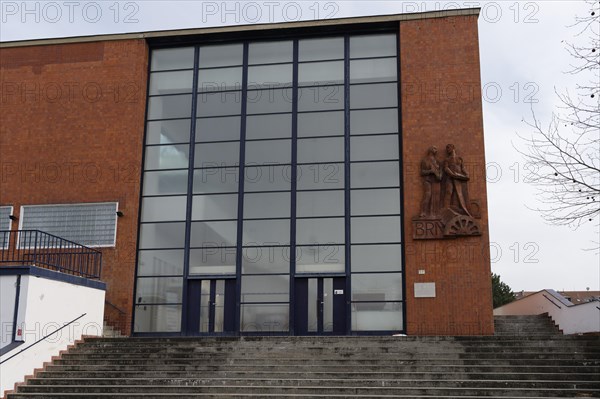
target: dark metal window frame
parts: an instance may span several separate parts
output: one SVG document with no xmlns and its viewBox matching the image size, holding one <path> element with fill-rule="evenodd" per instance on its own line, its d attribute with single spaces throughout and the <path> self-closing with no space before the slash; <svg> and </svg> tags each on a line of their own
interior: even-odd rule
<svg viewBox="0 0 600 399">
<path fill-rule="evenodd" d="M 296 244 L 296 220 L 330 218 L 330 216 L 310 217 L 296 217 L 296 192 L 315 191 L 344 191 L 344 216 L 335 216 L 345 220 L 345 242 L 337 245 L 345 247 L 346 291 L 351 294 L 351 246 L 356 245 L 400 245 L 402 257 L 399 272 L 402 276 L 402 300 L 386 301 L 402 304 L 402 332 L 406 331 L 405 247 L 402 242 L 386 242 L 352 243 L 350 235 L 350 225 L 352 218 L 369 217 L 400 216 L 400 237 L 402 241 L 404 222 L 401 215 L 404 204 L 402 181 L 402 115 L 399 35 L 397 23 L 379 23 L 329 27 L 319 30 L 290 29 L 283 35 L 276 31 L 255 32 L 242 38 L 234 34 L 205 35 L 197 38 L 191 37 L 172 39 L 159 38 L 149 40 L 151 51 L 155 49 L 194 46 L 194 67 L 190 68 L 151 71 L 151 57 L 148 63 L 148 86 L 152 73 L 183 71 L 193 71 L 192 92 L 161 95 L 149 95 L 148 98 L 173 95 L 192 95 L 191 117 L 148 119 L 149 101 L 146 105 L 146 131 L 149 121 L 190 120 L 190 137 L 188 142 L 146 144 L 146 132 L 144 136 L 144 147 L 184 144 L 189 145 L 189 168 L 159 169 L 141 169 L 142 189 L 145 172 L 160 171 L 188 171 L 188 193 L 157 195 L 140 195 L 139 225 L 158 223 L 172 223 L 175 221 L 149 222 L 141 222 L 141 207 L 143 198 L 187 196 L 186 220 L 174 222 L 185 223 L 185 248 L 139 248 L 140 229 L 138 229 L 138 246 L 136 256 L 136 274 L 134 293 L 137 289 L 137 278 L 168 277 L 160 276 L 137 275 L 139 250 L 184 250 L 184 272 L 183 279 L 182 303 L 182 307 L 180 335 L 185 333 L 188 312 L 186 300 L 188 280 L 203 278 L 236 278 L 236 293 L 241 294 L 242 260 L 244 248 L 257 248 L 274 247 L 274 245 L 245 246 L 242 239 L 244 221 L 281 219 L 290 220 L 290 243 L 275 246 L 289 247 L 293 254 L 296 247 L 313 246 L 325 246 L 333 244 Z M 190 243 L 192 219 L 192 200 L 195 195 L 238 194 L 238 218 L 226 221 L 237 221 L 237 246 L 222 246 L 222 248 L 236 248 L 236 273 L 224 275 L 189 275 L 190 249 L 213 248 L 209 247 L 192 247 Z M 291 194 L 290 217 L 248 219 L 243 217 L 245 147 L 246 141 L 250 142 L 291 139 L 292 153 L 291 163 L 254 165 L 250 166 L 292 166 L 292 179 L 289 190 L 250 191 L 247 193 L 261 193 L 282 192 Z M 247 114 L 247 93 L 256 89 L 249 89 L 247 84 L 249 67 L 265 65 L 287 65 L 291 62 L 248 64 L 248 47 L 251 42 L 285 40 L 293 41 L 292 111 Z M 328 87 L 333 85 L 297 85 L 299 65 L 327 61 L 344 61 L 344 83 L 334 85 L 344 88 L 344 103 L 342 108 L 298 111 L 298 91 L 304 89 Z M 241 94 L 240 113 L 231 115 L 197 116 L 198 96 L 202 94 L 198 89 L 198 75 L 200 70 L 242 66 L 242 85 L 240 90 L 216 90 L 208 93 L 237 92 Z M 400 188 L 400 208 L 398 214 L 384 215 L 351 215 L 350 194 L 356 190 L 372 190 L 380 188 Z M 397 186 L 367 187 L 351 188 L 351 163 L 399 162 L 399 181 Z M 398 113 L 398 133 L 350 134 L 350 110 L 395 109 Z M 398 135 L 398 159 L 385 159 L 350 161 L 350 138 L 354 137 Z M 344 137 L 344 162 L 297 162 L 297 139 L 324 138 Z M 380 83 L 396 83 L 398 90 L 398 107 L 350 108 L 350 86 Z M 344 187 L 329 189 L 297 189 L 297 171 L 299 166 L 329 164 L 344 165 Z M 344 134 L 298 137 L 297 114 L 317 112 L 344 112 Z M 245 137 L 247 116 L 292 114 L 292 137 L 249 139 Z M 380 59 L 395 58 L 397 62 L 397 80 L 385 81 L 350 83 L 350 60 Z M 354 35 L 379 34 L 396 34 L 396 56 L 361 57 L 349 59 L 349 38 Z M 239 191 L 195 194 L 193 190 L 194 172 L 198 170 L 236 168 Z M 344 38 L 344 59 L 298 61 L 298 40 L 306 38 L 325 38 L 330 36 Z M 207 167 L 194 167 L 195 146 L 222 142 L 240 142 L 239 164 Z M 198 119 L 240 117 L 240 140 L 196 141 L 196 123 Z M 243 44 L 243 64 L 199 68 L 199 49 L 204 44 L 225 44 L 229 42 Z M 351 331 L 351 306 L 353 302 L 349 296 L 347 312 L 347 334 L 366 335 L 385 333 L 390 331 Z M 290 306 L 294 301 L 295 259 L 290 259 Z M 135 300 L 133 306 L 132 330 L 134 335 L 179 335 L 176 333 L 135 333 L 134 329 L 136 305 Z M 254 335 L 240 331 L 240 299 L 238 297 L 236 309 L 236 330 L 239 335 Z M 294 306 L 289 307 L 289 332 L 280 333 L 284 335 L 294 334 Z M 297 277 L 324 276 L 340 276 L 340 273 L 302 273 Z M 371 273 L 392 273 L 387 271 L 354 272 L 358 274 Z M 145 149 L 141 165 L 145 164 Z M 278 273 L 264 275 L 287 275 Z M 149 303 L 144 305 L 152 306 L 157 304 Z M 214 223 L 219 220 L 206 220 Z M 253 276 L 262 274 L 243 274 Z"/>
</svg>

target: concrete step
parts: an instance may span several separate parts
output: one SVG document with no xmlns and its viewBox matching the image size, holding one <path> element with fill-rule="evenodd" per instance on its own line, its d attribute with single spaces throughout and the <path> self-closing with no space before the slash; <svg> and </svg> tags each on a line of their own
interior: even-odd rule
<svg viewBox="0 0 600 399">
<path fill-rule="evenodd" d="M 600 359 L 600 353 L 592 351 L 564 352 L 518 351 L 487 351 L 479 352 L 464 351 L 429 353 L 405 351 L 401 352 L 372 354 L 362 352 L 356 353 L 349 352 L 337 353 L 305 352 L 307 351 L 293 352 L 286 351 L 285 358 L 290 360 L 307 361 L 321 359 L 332 361 L 355 361 L 376 362 L 384 360 L 419 359 L 426 361 L 432 359 L 567 359 L 574 360 L 585 359 L 596 360 Z M 61 358 L 65 360 L 92 360 L 96 359 L 120 361 L 125 354 L 129 358 L 160 359 L 173 359 L 212 360 L 216 361 L 227 359 L 268 361 L 274 359 L 281 359 L 281 353 L 271 351 L 262 353 L 258 351 L 254 352 L 238 351 L 213 353 L 199 352 L 167 352 L 162 352 L 86 353 L 66 353 Z"/>
<path fill-rule="evenodd" d="M 364 366 L 354 366 L 330 364 L 326 365 L 314 364 L 301 365 L 293 364 L 286 366 L 279 364 L 262 364 L 259 369 L 254 365 L 224 364 L 209 365 L 199 364 L 190 364 L 184 365 L 177 363 L 167 365 L 161 364 L 149 364 L 143 363 L 124 365 L 104 364 L 106 365 L 92 364 L 58 365 L 54 363 L 46 367 L 46 371 L 70 371 L 74 372 L 83 371 L 180 371 L 213 372 L 227 371 L 236 372 L 275 371 L 296 372 L 300 373 L 307 372 L 359 372 L 367 370 L 374 372 L 428 372 L 432 373 L 459 372 L 467 373 L 492 372 L 504 372 L 557 373 L 600 373 L 600 365 L 523 365 L 522 363 L 513 365 L 501 365 L 495 364 L 483 365 L 479 364 L 471 365 L 444 364 L 434 365 L 397 364 L 392 366 L 372 365 L 368 367 Z"/>
<path fill-rule="evenodd" d="M 515 389 L 519 388 L 570 389 L 593 389 L 600 390 L 600 381 L 585 381 L 509 380 L 474 380 L 454 379 L 450 380 L 444 379 L 380 379 L 371 378 L 367 379 L 329 378 L 289 378 L 285 379 L 275 378 L 216 378 L 209 376 L 203 376 L 194 378 L 116 378 L 109 379 L 103 378 L 35 378 L 28 380 L 28 385 L 59 386 L 107 385 L 128 386 L 136 385 L 179 386 L 257 386 L 278 387 L 284 386 L 357 387 L 413 387 L 484 388 L 502 388 L 509 386 Z"/>
<path fill-rule="evenodd" d="M 481 399 L 482 397 L 480 393 L 474 396 L 467 394 L 456 396 L 456 394 L 442 395 L 439 393 L 432 395 L 382 395 L 372 394 L 362 395 L 358 394 L 354 395 L 342 394 L 339 395 L 330 393 L 322 394 L 268 394 L 238 393 L 234 394 L 226 393 L 186 393 L 185 398 L 225 398 L 232 399 L 261 398 L 319 399 L 332 398 L 350 398 L 367 399 L 390 398 L 431 399 Z M 177 393 L 155 393 L 150 396 L 147 394 L 123 393 L 89 393 L 84 396 L 87 399 L 121 398 L 134 399 L 148 399 L 149 397 L 162 398 L 182 398 L 181 394 Z M 41 394 L 35 393 L 19 393 L 7 395 L 7 399 L 44 399 L 48 398 L 57 399 L 71 399 L 74 397 L 82 397 L 79 394 L 73 395 L 46 393 Z M 514 396 L 509 394 L 500 396 L 484 396 L 488 399 L 547 399 L 547 396 Z M 583 394 L 579 396 L 568 396 L 573 398 L 577 397 L 600 398 L 600 396 L 592 396 L 587 394 Z"/>
<path fill-rule="evenodd" d="M 213 370 L 209 374 L 215 378 L 221 378 L 246 379 L 250 378 L 287 379 L 293 378 L 332 379 L 395 379 L 404 380 L 419 379 L 442 380 L 495 380 L 499 381 L 516 380 L 561 381 L 598 381 L 598 373 L 572 373 L 561 372 L 557 373 L 545 372 L 476 372 L 448 371 L 444 372 L 386 371 L 312 371 L 308 370 L 302 371 L 283 371 L 279 370 L 267 371 L 255 370 L 249 371 Z M 205 371 L 170 370 L 125 370 L 115 371 L 111 370 L 101 371 L 78 370 L 74 371 L 61 371 L 58 367 L 55 371 L 42 371 L 37 373 L 36 378 L 67 379 L 77 378 L 100 379 L 125 378 L 148 378 L 152 379 L 167 378 L 199 378 L 207 375 Z"/>
<path fill-rule="evenodd" d="M 141 364 L 166 365 L 174 364 L 183 365 L 187 364 L 192 365 L 200 363 L 208 365 L 224 365 L 231 366 L 235 365 L 260 367 L 267 366 L 295 367 L 300 366 L 337 366 L 342 367 L 359 366 L 382 366 L 393 367 L 403 365 L 529 365 L 549 365 L 556 364 L 578 366 L 600 366 L 600 359 L 587 360 L 583 359 L 561 358 L 542 359 L 520 358 L 515 354 L 507 354 L 514 357 L 485 359 L 456 357 L 452 358 L 423 358 L 379 359 L 317 359 L 307 358 L 303 359 L 251 358 L 238 358 L 230 357 L 223 360 L 199 357 L 195 358 L 158 358 L 139 358 L 129 357 L 121 359 L 78 359 L 62 358 L 53 362 L 57 365 L 74 365 L 85 364 L 108 365 L 137 365 Z"/>
<path fill-rule="evenodd" d="M 333 386 L 279 386 L 225 385 L 181 386 L 129 385 L 57 385 L 51 386 L 27 385 L 19 388 L 19 393 L 50 393 L 73 394 L 106 393 L 145 393 L 149 394 L 166 393 L 186 394 L 190 393 L 271 394 L 333 395 L 417 395 L 468 395 L 501 396 L 507 394 L 514 396 L 526 396 L 559 397 L 597 394 L 597 390 L 582 388 L 558 389 L 515 388 L 509 387 L 496 388 L 442 387 L 427 386 L 419 387 L 350 387 L 345 385 Z"/>
</svg>

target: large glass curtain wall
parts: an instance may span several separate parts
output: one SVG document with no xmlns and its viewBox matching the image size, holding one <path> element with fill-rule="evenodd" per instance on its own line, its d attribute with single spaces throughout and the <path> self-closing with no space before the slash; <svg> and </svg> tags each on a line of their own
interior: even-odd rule
<svg viewBox="0 0 600 399">
<path fill-rule="evenodd" d="M 398 103 L 397 34 L 366 34 L 329 37 L 215 44 L 152 50 L 151 57 L 134 322 L 134 332 L 179 332 L 185 330 L 186 311 L 200 304 L 186 303 L 186 286 L 190 279 L 236 279 L 236 324 L 239 332 L 284 333 L 293 330 L 290 314 L 294 293 L 294 278 L 305 276 L 346 276 L 348 292 L 348 331 L 397 331 L 403 329 L 403 292 L 400 213 L 401 209 Z"/>
</svg>

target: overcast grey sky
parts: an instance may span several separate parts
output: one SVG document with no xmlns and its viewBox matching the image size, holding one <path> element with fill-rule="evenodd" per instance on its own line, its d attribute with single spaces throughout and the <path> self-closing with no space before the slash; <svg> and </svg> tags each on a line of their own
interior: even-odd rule
<svg viewBox="0 0 600 399">
<path fill-rule="evenodd" d="M 582 40 L 574 37 L 578 30 L 567 27 L 574 22 L 574 15 L 587 13 L 588 7 L 583 1 L 315 1 L 112 1 L 66 1 L 26 2 L 1 0 L 0 41 L 8 41 L 43 38 L 205 27 L 212 26 L 305 20 L 428 11 L 450 8 L 482 7 L 479 25 L 487 170 L 492 270 L 516 291 L 548 288 L 570 290 L 600 289 L 600 260 L 597 251 L 584 251 L 598 241 L 598 218 L 576 230 L 546 224 L 537 213 L 529 209 L 537 206 L 535 191 L 527 182 L 528 171 L 536 165 L 528 165 L 512 146 L 521 144 L 517 133 L 527 136 L 531 132 L 522 119 L 531 120 L 532 106 L 537 117 L 546 125 L 558 100 L 554 90 L 574 89 L 575 78 L 566 74 L 571 62 L 562 42 Z"/>
</svg>

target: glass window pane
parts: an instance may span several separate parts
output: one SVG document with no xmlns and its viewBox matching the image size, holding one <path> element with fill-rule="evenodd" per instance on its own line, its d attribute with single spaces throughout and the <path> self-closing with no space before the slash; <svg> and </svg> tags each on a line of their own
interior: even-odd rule
<svg viewBox="0 0 600 399">
<path fill-rule="evenodd" d="M 398 302 L 375 302 L 371 303 L 354 303 L 352 306 L 352 331 L 397 331 L 403 329 L 403 322 L 402 303 Z"/>
<path fill-rule="evenodd" d="M 244 171 L 244 176 L 245 180 L 244 185 L 244 190 L 247 192 L 258 191 L 271 191 L 290 190 L 291 186 L 292 174 L 293 168 L 289 165 L 279 166 L 271 165 L 261 166 L 254 164 L 249 164 L 247 162 Z"/>
<path fill-rule="evenodd" d="M 319 86 L 317 87 L 306 87 L 298 89 L 298 111 L 314 111 L 339 110 L 344 108 L 344 86 Z"/>
<path fill-rule="evenodd" d="M 279 64 L 276 65 L 252 66 L 248 67 L 248 88 L 255 89 L 259 89 L 276 88 L 284 86 L 289 87 L 292 83 L 292 64 Z"/>
<path fill-rule="evenodd" d="M 222 221 L 220 222 L 191 222 L 191 247 L 213 247 L 236 246 L 237 240 L 237 221 Z"/>
<path fill-rule="evenodd" d="M 198 92 L 215 92 L 229 90 L 242 90 L 242 67 L 234 67 L 232 68 L 221 68 L 200 70 L 198 73 Z"/>
<path fill-rule="evenodd" d="M 144 249 L 163 248 L 168 249 L 183 248 L 185 241 L 185 225 L 184 221 L 179 223 L 166 223 L 144 224 L 140 225 L 140 235 L 139 248 Z"/>
<path fill-rule="evenodd" d="M 242 65 L 243 61 L 243 44 L 229 44 L 227 45 L 218 45 L 204 46 L 200 47 L 199 64 L 199 68 L 205 68 L 236 65 Z"/>
<path fill-rule="evenodd" d="M 155 121 L 147 123 L 146 144 L 160 144 L 183 143 L 189 142 L 191 126 L 191 119 L 183 119 L 181 120 Z"/>
<path fill-rule="evenodd" d="M 248 90 L 247 95 L 247 113 L 250 114 L 276 113 L 291 112 L 292 110 L 292 90 L 291 86 L 286 88 L 275 88 L 259 90 Z"/>
<path fill-rule="evenodd" d="M 302 64 L 299 64 L 298 79 L 298 85 L 301 86 L 329 85 L 340 84 L 344 83 L 344 61 L 330 61 L 328 62 L 314 62 Z"/>
<path fill-rule="evenodd" d="M 350 88 L 350 105 L 352 109 L 363 108 L 372 108 L 395 107 L 398 105 L 398 101 L 397 83 L 383 83 L 385 84 L 363 85 L 352 85 Z"/>
<path fill-rule="evenodd" d="M 257 218 L 265 218 L 290 217 L 290 210 L 291 204 L 290 193 L 259 193 L 255 194 L 249 193 L 244 194 L 244 219 Z"/>
<path fill-rule="evenodd" d="M 380 302 L 387 301 L 402 300 L 402 273 L 380 273 L 378 274 L 352 274 L 352 301 L 376 301 Z"/>
<path fill-rule="evenodd" d="M 148 100 L 148 120 L 157 119 L 189 118 L 191 115 L 191 109 L 192 95 L 170 95 L 172 96 L 150 97 Z"/>
<path fill-rule="evenodd" d="M 396 161 L 392 162 L 360 163 L 355 163 L 351 164 L 351 187 L 354 188 L 381 187 L 398 187 L 400 183 L 399 162 Z"/>
<path fill-rule="evenodd" d="M 196 134 L 195 138 L 196 142 L 226 141 L 227 140 L 240 140 L 240 131 L 241 117 L 237 116 L 232 117 L 202 118 L 197 119 L 196 124 Z"/>
<path fill-rule="evenodd" d="M 231 92 L 208 92 L 198 95 L 197 102 L 197 116 L 200 117 L 231 115 L 239 115 L 241 111 L 241 91 L 233 91 Z"/>
<path fill-rule="evenodd" d="M 271 42 L 254 42 L 249 44 L 248 64 L 262 64 L 275 63 L 292 62 L 293 42 L 291 41 L 273 41 Z"/>
<path fill-rule="evenodd" d="M 345 231 L 343 218 L 327 218 L 323 219 L 298 219 L 296 222 L 297 245 L 328 244 L 342 244 L 345 242 L 344 233 Z"/>
<path fill-rule="evenodd" d="M 287 220 L 245 220 L 243 223 L 243 246 L 266 246 L 289 245 L 290 241 L 290 221 L 286 219 Z"/>
<path fill-rule="evenodd" d="M 189 93 L 192 91 L 193 71 L 188 71 L 160 72 L 151 73 L 149 87 L 149 95 L 160 95 L 180 93 Z"/>
<path fill-rule="evenodd" d="M 370 136 L 351 137 L 351 152 L 350 161 L 380 160 L 389 159 L 399 159 L 399 141 L 397 135 L 392 135 L 380 136 L 372 135 Z"/>
<path fill-rule="evenodd" d="M 158 195 L 181 194 L 187 193 L 187 184 L 188 174 L 187 170 L 175 170 L 173 171 L 165 171 L 145 172 L 144 174 L 143 195 Z"/>
<path fill-rule="evenodd" d="M 235 274 L 236 270 L 236 248 L 220 248 L 214 247 L 212 248 L 194 249 L 190 250 L 190 260 L 189 273 L 190 275 L 199 274 L 218 274 L 222 275 L 227 274 Z"/>
<path fill-rule="evenodd" d="M 402 260 L 401 245 L 352 245 L 351 250 L 352 261 L 351 264 L 352 272 L 379 271 L 402 271 Z"/>
<path fill-rule="evenodd" d="M 213 193 L 237 192 L 239 185 L 239 167 L 228 167 L 226 168 L 214 168 L 195 170 L 194 173 L 194 185 L 193 190 L 194 194 Z"/>
<path fill-rule="evenodd" d="M 189 145 L 166 145 L 158 146 L 146 147 L 145 162 L 145 170 L 158 169 L 171 169 L 186 168 L 188 167 L 189 149 Z"/>
<path fill-rule="evenodd" d="M 324 246 L 300 246 L 296 248 L 296 271 L 299 273 L 343 273 L 345 270 L 345 256 L 344 252 L 345 250 L 343 246 L 329 245 Z"/>
<path fill-rule="evenodd" d="M 398 66 L 397 59 L 395 58 L 372 59 L 354 60 L 350 62 L 350 83 L 367 83 L 385 81 L 393 81 L 397 80 L 397 70 Z"/>
<path fill-rule="evenodd" d="M 186 212 L 187 196 L 175 196 L 173 197 L 149 197 L 142 199 L 142 203 L 141 222 L 175 221 L 185 220 L 186 216 Z"/>
<path fill-rule="evenodd" d="M 382 190 L 351 190 L 351 215 L 367 215 L 400 214 L 400 189 L 384 189 Z"/>
<path fill-rule="evenodd" d="M 245 276 L 242 276 L 241 299 L 241 303 L 256 302 L 285 302 L 289 301 L 289 275 L 278 275 L 256 276 L 249 275 Z"/>
<path fill-rule="evenodd" d="M 350 134 L 367 134 L 390 133 L 394 133 L 398 132 L 398 114 L 397 109 L 378 109 L 374 110 L 355 110 L 350 112 Z"/>
<path fill-rule="evenodd" d="M 334 111 L 332 112 L 321 112 L 299 113 L 298 116 L 298 137 L 311 136 L 340 135 L 344 135 L 344 115 L 343 111 Z"/>
<path fill-rule="evenodd" d="M 242 332 L 259 332 L 265 334 L 280 332 L 287 332 L 289 329 L 289 304 L 241 304 L 241 315 L 240 328 Z"/>
<path fill-rule="evenodd" d="M 194 47 L 185 47 L 183 48 L 177 48 L 153 50 L 152 52 L 151 71 L 179 69 L 189 69 L 193 68 L 194 62 Z"/>
<path fill-rule="evenodd" d="M 228 219 L 237 219 L 238 195 L 236 194 L 229 194 L 225 195 L 197 195 L 193 197 L 192 212 L 192 220 L 205 220 Z"/>
<path fill-rule="evenodd" d="M 138 252 L 138 267 L 137 272 L 139 276 L 177 275 L 183 275 L 184 254 L 184 250 L 143 250 Z"/>
<path fill-rule="evenodd" d="M 392 216 L 388 216 L 384 217 L 355 217 L 351 218 L 351 235 L 352 243 L 397 243 L 401 241 L 401 232 L 400 217 Z"/>
<path fill-rule="evenodd" d="M 242 274 L 264 274 L 289 273 L 290 255 L 290 247 L 248 247 L 242 249 Z"/>
<path fill-rule="evenodd" d="M 330 162 L 344 162 L 344 137 L 335 138 L 310 138 L 298 139 L 297 144 L 297 163 L 303 163 Z"/>
<path fill-rule="evenodd" d="M 210 143 L 198 144 L 196 145 L 194 166 L 198 168 L 201 167 L 234 166 L 239 164 L 239 142 L 227 142 L 223 143 Z"/>
<path fill-rule="evenodd" d="M 308 165 L 299 165 L 297 168 L 297 190 L 324 189 L 344 188 L 344 164 L 338 163 L 326 163 L 328 164 Z"/>
<path fill-rule="evenodd" d="M 341 191 L 315 191 L 297 192 L 297 217 L 333 216 L 344 216 L 344 192 L 340 190 Z"/>
<path fill-rule="evenodd" d="M 246 146 L 245 163 L 252 165 L 281 164 L 291 163 L 291 140 L 271 140 L 269 141 L 252 141 L 246 142 Z"/>
<path fill-rule="evenodd" d="M 268 115 L 248 116 L 246 120 L 246 139 L 284 138 L 291 138 L 291 126 L 292 122 L 291 114 L 276 114 L 272 115 Z"/>
<path fill-rule="evenodd" d="M 182 305 L 137 305 L 135 311 L 134 332 L 181 332 L 181 319 Z"/>
<path fill-rule="evenodd" d="M 299 40 L 299 61 L 325 60 L 330 59 L 344 59 L 344 37 L 337 37 L 335 38 L 303 39 Z"/>
<path fill-rule="evenodd" d="M 182 297 L 183 277 L 145 277 L 137 279 L 136 296 L 136 303 L 139 304 L 163 303 L 172 304 L 181 303 Z"/>
<path fill-rule="evenodd" d="M 373 57 L 388 56 L 395 56 L 397 53 L 397 43 L 395 34 L 380 34 L 376 35 L 350 36 L 350 57 L 353 58 Z"/>
</svg>

